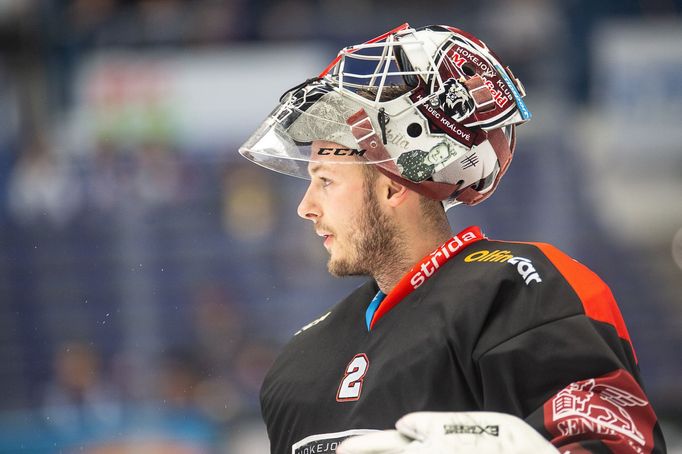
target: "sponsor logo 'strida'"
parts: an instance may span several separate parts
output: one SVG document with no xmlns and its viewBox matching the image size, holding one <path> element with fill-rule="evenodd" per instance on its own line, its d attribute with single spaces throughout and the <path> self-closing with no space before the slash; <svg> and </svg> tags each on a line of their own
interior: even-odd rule
<svg viewBox="0 0 682 454">
<path fill-rule="evenodd" d="M 454 237 L 430 254 L 429 259 L 422 262 L 418 269 L 410 279 L 410 283 L 413 289 L 417 289 L 420 286 L 442 266 L 450 257 L 455 255 L 466 245 L 477 238 L 476 234 L 470 231 L 466 231 L 461 235 L 454 236 Z"/>
<path fill-rule="evenodd" d="M 539 274 L 534 267 L 530 259 L 522 257 L 515 256 L 508 250 L 497 250 L 491 251 L 485 250 L 481 250 L 468 255 L 464 259 L 465 262 L 496 262 L 500 263 L 505 262 L 515 266 L 518 272 L 524 280 L 526 285 L 528 285 L 532 282 L 543 282 Z"/>
</svg>

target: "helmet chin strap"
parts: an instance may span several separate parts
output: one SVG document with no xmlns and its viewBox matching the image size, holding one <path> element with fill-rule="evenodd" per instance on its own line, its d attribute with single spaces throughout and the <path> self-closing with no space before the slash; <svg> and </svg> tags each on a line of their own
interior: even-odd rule
<svg viewBox="0 0 682 454">
<path fill-rule="evenodd" d="M 382 138 L 375 132 L 367 112 L 362 108 L 347 119 L 347 124 L 351 127 L 351 131 L 361 148 L 365 150 L 365 157 L 375 164 L 382 174 L 414 191 L 432 199 L 442 201 L 452 197 L 460 188 L 460 184 L 453 184 L 428 180 L 418 183 L 411 181 L 400 176 L 400 172 L 390 154 L 383 144 Z M 515 144 L 515 128 L 511 125 L 511 133 L 510 144 L 501 128 L 485 132 L 489 141 L 497 157 L 500 167 L 495 179 L 494 188 L 506 171 L 511 161 Z M 472 188 L 468 187 L 455 196 L 457 200 L 468 205 L 474 205 L 486 199 L 493 191 L 482 193 Z"/>
</svg>

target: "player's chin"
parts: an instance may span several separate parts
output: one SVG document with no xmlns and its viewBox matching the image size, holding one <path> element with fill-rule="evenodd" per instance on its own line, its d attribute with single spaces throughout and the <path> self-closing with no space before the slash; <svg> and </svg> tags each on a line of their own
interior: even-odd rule
<svg viewBox="0 0 682 454">
<path fill-rule="evenodd" d="M 370 274 L 367 269 L 356 262 L 348 260 L 347 259 L 332 255 L 328 261 L 327 266 L 329 273 L 336 277 L 361 276 L 365 276 Z"/>
<path fill-rule="evenodd" d="M 330 250 L 330 256 L 327 263 L 327 268 L 329 273 L 336 277 L 341 277 L 348 276 L 352 268 L 346 259 L 340 256 L 341 254 L 337 251 Z"/>
<path fill-rule="evenodd" d="M 330 250 L 330 256 L 327 262 L 327 269 L 330 274 L 336 277 L 341 277 L 345 276 L 344 271 L 345 273 L 345 268 L 337 259 L 336 261 Z"/>
</svg>

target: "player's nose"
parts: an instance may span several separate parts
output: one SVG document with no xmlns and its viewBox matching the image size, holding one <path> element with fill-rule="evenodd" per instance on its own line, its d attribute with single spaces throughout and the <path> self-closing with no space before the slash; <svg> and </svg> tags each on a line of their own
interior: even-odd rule
<svg viewBox="0 0 682 454">
<path fill-rule="evenodd" d="M 315 201 L 312 184 L 310 184 L 306 192 L 300 202 L 297 209 L 297 214 L 302 218 L 310 220 L 316 222 L 320 215 L 319 207 Z"/>
</svg>

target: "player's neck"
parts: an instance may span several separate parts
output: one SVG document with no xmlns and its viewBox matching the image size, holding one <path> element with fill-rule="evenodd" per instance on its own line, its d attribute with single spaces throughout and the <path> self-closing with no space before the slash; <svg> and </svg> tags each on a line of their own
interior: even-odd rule
<svg viewBox="0 0 682 454">
<path fill-rule="evenodd" d="M 400 280 L 412 267 L 446 241 L 452 237 L 450 230 L 442 230 L 428 235 L 420 235 L 413 236 L 406 241 L 401 241 L 401 247 L 399 251 L 394 251 L 390 252 L 390 257 L 386 257 L 382 264 L 373 274 L 373 276 L 377 283 L 381 291 L 387 294 L 393 289 Z"/>
</svg>

